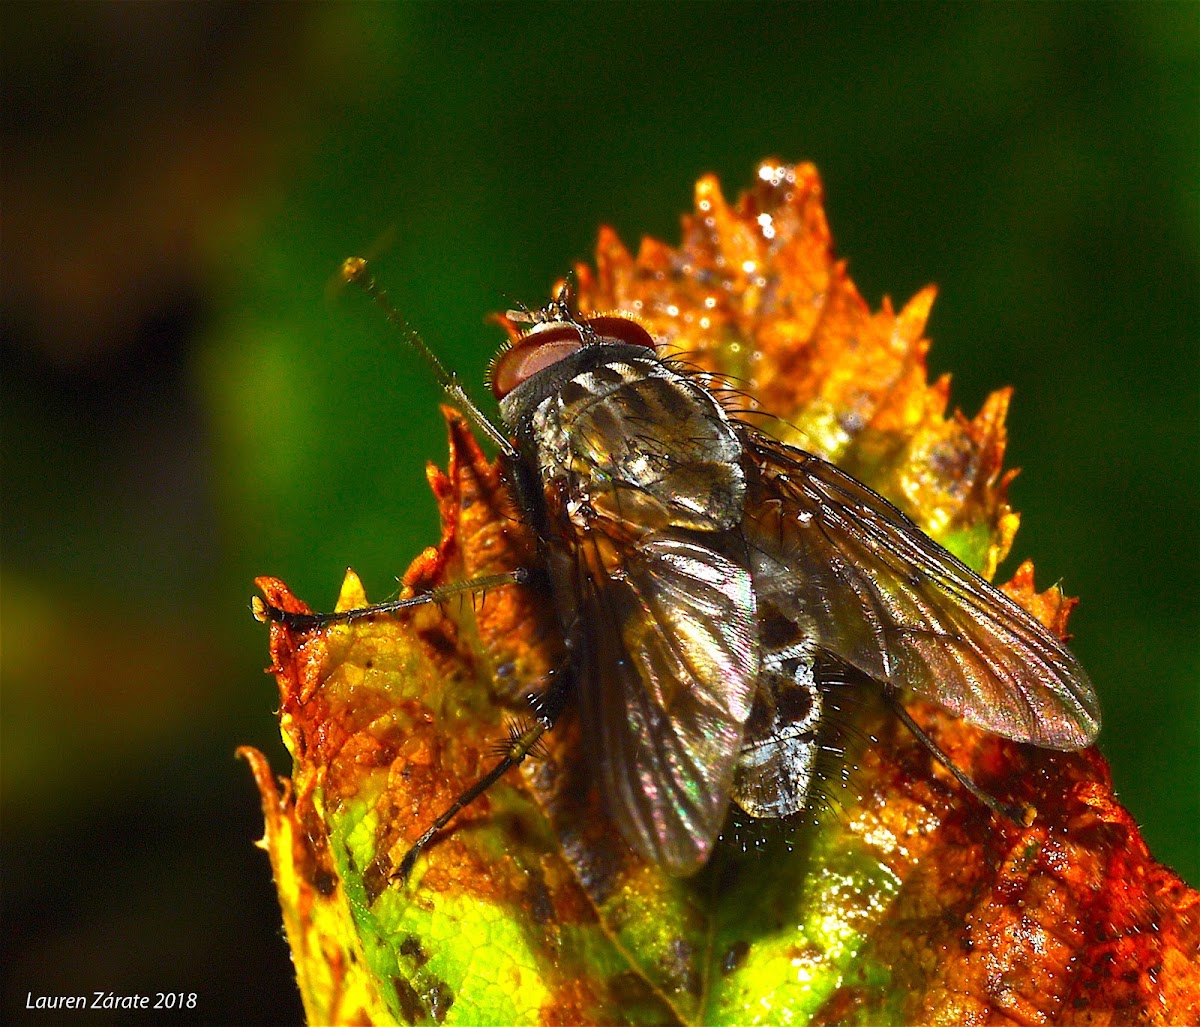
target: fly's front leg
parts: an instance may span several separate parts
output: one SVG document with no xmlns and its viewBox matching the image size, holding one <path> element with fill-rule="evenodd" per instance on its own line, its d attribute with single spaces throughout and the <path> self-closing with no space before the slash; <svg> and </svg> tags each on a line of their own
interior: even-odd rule
<svg viewBox="0 0 1200 1027">
<path fill-rule="evenodd" d="M 328 613 L 304 614 L 285 611 L 255 596 L 252 602 L 252 611 L 256 619 L 264 623 L 277 623 L 298 631 L 322 628 L 332 624 L 347 623 L 380 614 L 393 613 L 401 610 L 432 603 L 440 603 L 462 593 L 473 593 L 511 584 L 527 584 L 531 578 L 530 570 L 521 568 L 512 571 L 439 586 L 427 592 L 401 599 L 349 610 Z"/>
</svg>

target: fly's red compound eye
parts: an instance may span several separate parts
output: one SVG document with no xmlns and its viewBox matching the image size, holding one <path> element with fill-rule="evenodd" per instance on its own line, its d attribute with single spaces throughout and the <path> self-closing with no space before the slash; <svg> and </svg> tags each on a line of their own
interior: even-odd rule
<svg viewBox="0 0 1200 1027">
<path fill-rule="evenodd" d="M 586 324 L 600 338 L 617 341 L 625 344 L 642 346 L 654 349 L 655 342 L 648 332 L 638 323 L 622 316 L 614 315 L 602 315 L 587 319 Z"/>
<path fill-rule="evenodd" d="M 584 341 L 578 328 L 567 322 L 550 322 L 539 326 L 516 342 L 510 349 L 500 354 L 493 364 L 490 384 L 497 399 L 502 399 L 534 375 L 582 348 Z M 615 315 L 590 317 L 583 322 L 593 336 L 587 341 L 605 341 L 654 348 L 654 341 L 647 331 L 634 321 Z"/>
<path fill-rule="evenodd" d="M 532 376 L 582 348 L 583 342 L 579 330 L 569 323 L 558 323 L 539 327 L 520 339 L 509 349 L 498 356 L 493 365 L 491 376 L 491 384 L 496 399 L 502 399 Z"/>
</svg>

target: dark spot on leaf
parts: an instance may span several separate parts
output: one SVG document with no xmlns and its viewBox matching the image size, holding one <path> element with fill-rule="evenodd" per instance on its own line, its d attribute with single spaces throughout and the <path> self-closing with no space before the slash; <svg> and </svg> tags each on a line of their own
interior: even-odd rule
<svg viewBox="0 0 1200 1027">
<path fill-rule="evenodd" d="M 337 876 L 328 847 L 328 839 L 324 824 L 314 810 L 308 808 L 299 812 L 301 830 L 297 835 L 295 848 L 297 869 L 302 879 L 306 881 L 321 895 L 328 896 L 336 886 Z"/>
<path fill-rule="evenodd" d="M 390 980 L 396 994 L 401 1015 L 406 1023 L 413 1024 L 426 1019 L 426 1011 L 421 1002 L 420 997 L 410 983 L 405 979 L 394 975 Z"/>
<path fill-rule="evenodd" d="M 368 750 L 370 761 L 374 766 L 383 768 L 390 767 L 395 760 L 398 752 L 407 739 L 406 731 L 399 724 L 392 724 L 372 730 L 372 736 L 376 744 L 373 749 Z M 358 765 L 365 766 L 367 761 L 363 758 Z"/>
<path fill-rule="evenodd" d="M 423 948 L 418 938 L 411 934 L 405 936 L 399 947 L 399 953 L 412 959 L 414 965 L 418 968 L 422 967 L 430 958 L 428 954 Z"/>
<path fill-rule="evenodd" d="M 597 906 L 603 906 L 619 885 L 619 873 L 623 863 L 621 855 L 614 851 L 612 845 L 606 845 L 593 839 L 570 834 L 563 830 L 560 834 L 560 839 L 565 855 L 577 871 L 581 885 Z"/>
<path fill-rule="evenodd" d="M 370 862 L 362 876 L 363 885 L 368 905 L 372 905 L 375 901 L 389 886 L 394 867 L 389 858 L 384 855 L 386 848 Z"/>
<path fill-rule="evenodd" d="M 449 634 L 445 624 L 439 621 L 435 626 L 418 629 L 417 634 L 418 638 L 435 653 L 444 657 L 454 658 L 458 653 L 457 641 Z"/>
<path fill-rule="evenodd" d="M 869 993 L 866 989 L 843 986 L 821 1007 L 812 1022 L 829 1027 L 839 1024 L 855 1022 L 873 1022 L 862 1018 L 862 1012 Z"/>
<path fill-rule="evenodd" d="M 536 923 L 544 924 L 552 922 L 554 918 L 554 908 L 551 896 L 540 867 L 534 866 L 528 877 L 528 883 L 525 894 L 530 907 L 530 914 Z"/>
<path fill-rule="evenodd" d="M 507 829 L 513 846 L 519 849 L 525 847 L 529 841 L 529 832 L 524 819 L 520 816 L 505 817 L 504 822 Z M 510 738 L 513 737 L 513 732 L 519 732 L 519 725 L 510 726 Z M 503 743 L 500 752 L 504 752 L 504 748 L 508 743 Z"/>
<path fill-rule="evenodd" d="M 750 948 L 749 943 L 743 940 L 739 940 L 731 945 L 726 951 L 721 961 L 721 971 L 723 975 L 728 975 L 738 968 L 744 962 Z"/>
<path fill-rule="evenodd" d="M 323 867 L 317 867 L 311 877 L 311 884 L 318 894 L 326 898 L 333 894 L 337 886 L 337 879 L 335 874 Z"/>
<path fill-rule="evenodd" d="M 430 1013 L 436 1023 L 442 1023 L 455 1000 L 455 995 L 451 987 L 445 982 L 436 978 L 426 992 L 426 997 L 429 1005 Z"/>
<path fill-rule="evenodd" d="M 608 981 L 608 990 L 617 1006 L 630 1008 L 654 1002 L 654 994 L 645 980 L 632 970 L 626 970 L 612 976 Z"/>
<path fill-rule="evenodd" d="M 822 953 L 813 944 L 806 944 L 802 945 L 792 945 L 787 947 L 784 951 L 784 958 L 793 961 L 800 961 L 813 962 L 817 961 L 822 957 Z"/>
<path fill-rule="evenodd" d="M 374 665 L 374 661 L 371 659 L 367 659 L 364 663 L 364 668 L 369 670 L 373 669 Z"/>
<path fill-rule="evenodd" d="M 1098 821 L 1093 824 L 1079 827 L 1075 830 L 1074 841 L 1078 846 L 1101 853 L 1123 850 L 1127 846 L 1128 830 L 1121 824 Z"/>
</svg>

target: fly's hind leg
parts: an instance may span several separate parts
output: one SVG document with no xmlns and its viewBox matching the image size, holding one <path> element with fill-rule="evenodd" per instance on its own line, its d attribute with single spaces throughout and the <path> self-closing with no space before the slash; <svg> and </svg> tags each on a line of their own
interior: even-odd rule
<svg viewBox="0 0 1200 1027">
<path fill-rule="evenodd" d="M 312 630 L 333 624 L 348 623 L 378 614 L 384 614 L 431 603 L 440 603 L 459 594 L 481 592 L 509 584 L 528 584 L 532 573 L 527 569 L 521 568 L 513 571 L 447 584 L 413 596 L 349 610 L 328 613 L 304 614 L 285 611 L 255 596 L 252 602 L 252 611 L 256 619 L 264 623 L 278 623 L 295 630 Z"/>
<path fill-rule="evenodd" d="M 981 788 L 963 771 L 951 759 L 915 721 L 895 695 L 890 690 L 884 689 L 885 700 L 897 717 L 938 762 L 975 798 L 994 813 L 1007 819 L 1019 826 L 1029 826 L 1036 819 L 1037 811 L 1031 806 L 1021 807 L 1003 802 Z"/>
<path fill-rule="evenodd" d="M 501 748 L 502 756 L 491 770 L 467 789 L 441 814 L 436 818 L 403 856 L 393 876 L 403 882 L 407 880 L 419 856 L 441 830 L 445 828 L 458 813 L 495 784 L 509 770 L 521 764 L 537 747 L 541 739 L 554 725 L 566 704 L 570 689 L 570 675 L 565 668 L 553 674 L 549 688 L 542 695 L 528 697 L 537 718 L 530 724 L 512 732 L 509 739 Z"/>
</svg>

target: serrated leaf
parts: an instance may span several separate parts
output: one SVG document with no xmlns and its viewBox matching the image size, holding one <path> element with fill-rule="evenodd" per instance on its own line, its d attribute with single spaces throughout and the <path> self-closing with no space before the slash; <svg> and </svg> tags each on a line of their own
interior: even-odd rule
<svg viewBox="0 0 1200 1027">
<path fill-rule="evenodd" d="M 506 723 L 563 657 L 555 613 L 529 589 L 505 588 L 477 597 L 302 633 L 271 626 L 283 734 L 294 759 L 292 786 L 278 795 L 260 758 L 254 761 L 268 823 L 267 840 L 311 1022 L 564 1023 L 760 1023 L 1187 1022 L 1200 1016 L 1200 897 L 1151 860 L 1096 751 L 1069 754 L 1033 749 L 988 734 L 930 705 L 914 704 L 911 712 L 957 764 L 997 797 L 1039 811 L 1029 828 L 1001 821 L 961 792 L 918 742 L 878 711 L 864 711 L 854 786 L 811 828 L 759 838 L 746 851 L 731 831 L 700 875 L 678 880 L 640 859 L 624 844 L 579 760 L 581 724 L 568 713 L 547 739 L 546 752 L 462 811 L 422 857 L 405 885 L 392 876 L 400 858 L 431 820 L 489 768 Z M 900 311 L 869 311 L 833 253 L 814 168 L 766 162 L 754 189 L 729 206 L 712 178 L 701 179 L 679 250 L 646 240 L 635 259 L 609 231 L 601 234 L 596 271 L 578 268 L 582 310 L 630 310 L 702 368 L 730 377 L 780 420 L 764 424 L 785 439 L 831 458 L 900 504 L 930 533 L 989 576 L 1011 545 L 1018 519 L 1008 506 L 1003 461 L 1007 392 L 995 393 L 975 419 L 946 415 L 948 381 L 927 382 L 923 328 L 934 293 L 926 289 Z M 498 476 L 457 414 L 447 411 L 452 450 L 447 472 L 429 471 L 443 521 L 443 540 L 415 561 L 404 580 L 409 591 L 529 565 L 537 549 Z M 1055 589 L 1038 594 L 1026 562 L 1005 589 L 1061 636 L 1072 602 Z M 277 580 L 259 579 L 268 602 L 287 610 L 306 609 Z M 366 604 L 358 579 L 348 574 L 339 608 Z"/>
</svg>

